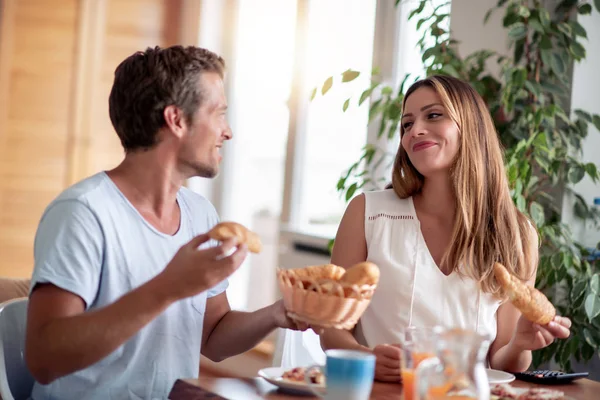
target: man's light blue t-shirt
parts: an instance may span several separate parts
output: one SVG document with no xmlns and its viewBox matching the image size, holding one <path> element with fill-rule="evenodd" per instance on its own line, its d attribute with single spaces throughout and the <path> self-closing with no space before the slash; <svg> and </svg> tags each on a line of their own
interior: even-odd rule
<svg viewBox="0 0 600 400">
<path fill-rule="evenodd" d="M 66 190 L 48 206 L 39 225 L 34 244 L 35 267 L 30 288 L 39 283 L 51 283 L 81 297 L 85 302 L 87 311 L 96 310 L 114 302 L 125 294 L 145 283 L 161 272 L 179 249 L 196 235 L 206 232 L 219 221 L 213 205 L 201 196 L 185 188 L 178 192 L 177 199 L 181 212 L 181 222 L 178 232 L 172 236 L 160 232 L 150 225 L 124 196 L 106 173 L 102 172 L 82 181 Z M 166 399 L 176 379 L 198 376 L 203 321 L 207 297 L 217 296 L 227 288 L 227 280 L 207 292 L 176 302 L 116 350 L 100 361 L 85 369 L 59 379 L 47 385 L 35 384 L 32 396 L 34 400 L 65 399 Z M 112 328 L 107 326 L 98 328 L 108 331 Z"/>
</svg>

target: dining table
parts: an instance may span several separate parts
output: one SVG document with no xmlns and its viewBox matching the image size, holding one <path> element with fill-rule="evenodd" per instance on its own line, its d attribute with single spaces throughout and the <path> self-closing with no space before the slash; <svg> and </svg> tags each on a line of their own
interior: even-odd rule
<svg viewBox="0 0 600 400">
<path fill-rule="evenodd" d="M 194 379 L 181 379 L 176 381 L 169 395 L 170 400 L 219 400 L 223 399 L 232 400 L 256 400 L 260 399 L 277 400 L 302 400 L 319 399 L 315 396 L 294 394 L 288 393 L 260 378 L 234 378 L 212 377 L 201 377 Z M 543 386 L 558 390 L 563 391 L 569 400 L 595 400 L 600 399 L 600 383 L 589 379 L 579 379 L 568 384 Z M 370 399 L 377 400 L 402 400 L 402 384 L 374 382 Z M 516 380 L 510 384 L 518 388 L 541 387 L 540 385 Z"/>
</svg>

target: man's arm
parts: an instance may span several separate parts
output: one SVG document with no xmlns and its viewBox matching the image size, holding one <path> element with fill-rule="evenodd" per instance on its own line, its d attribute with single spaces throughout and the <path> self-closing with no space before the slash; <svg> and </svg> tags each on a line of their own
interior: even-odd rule
<svg viewBox="0 0 600 400">
<path fill-rule="evenodd" d="M 241 246 L 231 255 L 224 257 L 236 245 L 235 240 L 223 242 L 220 246 L 204 250 L 196 250 L 200 245 L 209 239 L 207 235 L 200 235 L 182 247 L 162 272 L 150 281 L 125 295 L 115 302 L 93 312 L 85 312 L 85 303 L 81 297 L 52 285 L 37 285 L 30 296 L 26 340 L 26 362 L 35 379 L 42 384 L 47 384 L 56 379 L 87 367 L 107 356 L 176 301 L 195 295 L 214 286 L 229 276 L 240 266 L 247 253 L 245 246 Z"/>
<path fill-rule="evenodd" d="M 226 293 L 224 292 L 216 296 L 207 299 L 202 336 L 202 344 L 201 353 L 213 361 L 218 362 L 251 349 L 277 327 L 287 327 L 287 322 L 282 321 L 285 317 L 285 311 L 281 302 L 277 302 L 262 309 L 250 313 L 231 310 Z"/>
<path fill-rule="evenodd" d="M 99 361 L 114 351 L 132 336 L 164 311 L 173 301 L 164 291 L 158 280 L 153 280 L 122 297 L 114 303 L 96 311 L 84 313 L 85 303 L 79 296 L 50 284 L 43 284 L 34 289 L 29 302 L 25 357 L 28 367 L 35 379 L 42 384 L 47 384 L 58 378 L 87 367 Z"/>
</svg>

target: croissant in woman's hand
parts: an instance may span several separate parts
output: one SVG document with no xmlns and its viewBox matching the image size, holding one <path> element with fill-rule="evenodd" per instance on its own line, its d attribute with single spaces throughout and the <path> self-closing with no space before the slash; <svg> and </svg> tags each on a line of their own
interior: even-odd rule
<svg viewBox="0 0 600 400">
<path fill-rule="evenodd" d="M 496 278 L 507 295 L 515 307 L 520 310 L 523 315 L 529 320 L 540 325 L 545 325 L 552 321 L 556 315 L 556 311 L 554 307 L 543 293 L 536 289 L 527 285 L 514 276 L 509 273 L 503 265 L 499 263 L 495 263 L 494 270 Z"/>
</svg>

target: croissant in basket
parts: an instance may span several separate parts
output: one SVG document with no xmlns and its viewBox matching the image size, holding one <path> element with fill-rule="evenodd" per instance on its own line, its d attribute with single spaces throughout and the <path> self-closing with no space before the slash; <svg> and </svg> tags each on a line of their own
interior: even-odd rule
<svg viewBox="0 0 600 400">
<path fill-rule="evenodd" d="M 494 271 L 496 278 L 504 291 L 506 293 L 513 304 L 528 320 L 541 325 L 545 325 L 552 321 L 556 314 L 555 308 L 543 293 L 536 289 L 523 283 L 516 277 L 510 274 L 503 265 L 499 263 L 495 263 L 494 267 Z"/>
<path fill-rule="evenodd" d="M 379 280 L 380 273 L 378 267 L 370 262 L 363 262 L 353 266 L 347 270 L 334 264 L 330 264 L 287 270 L 278 270 L 278 279 L 280 288 L 283 294 L 285 306 L 289 317 L 297 321 L 324 327 L 332 327 L 342 329 L 351 329 L 356 323 L 368 306 Z"/>
</svg>

